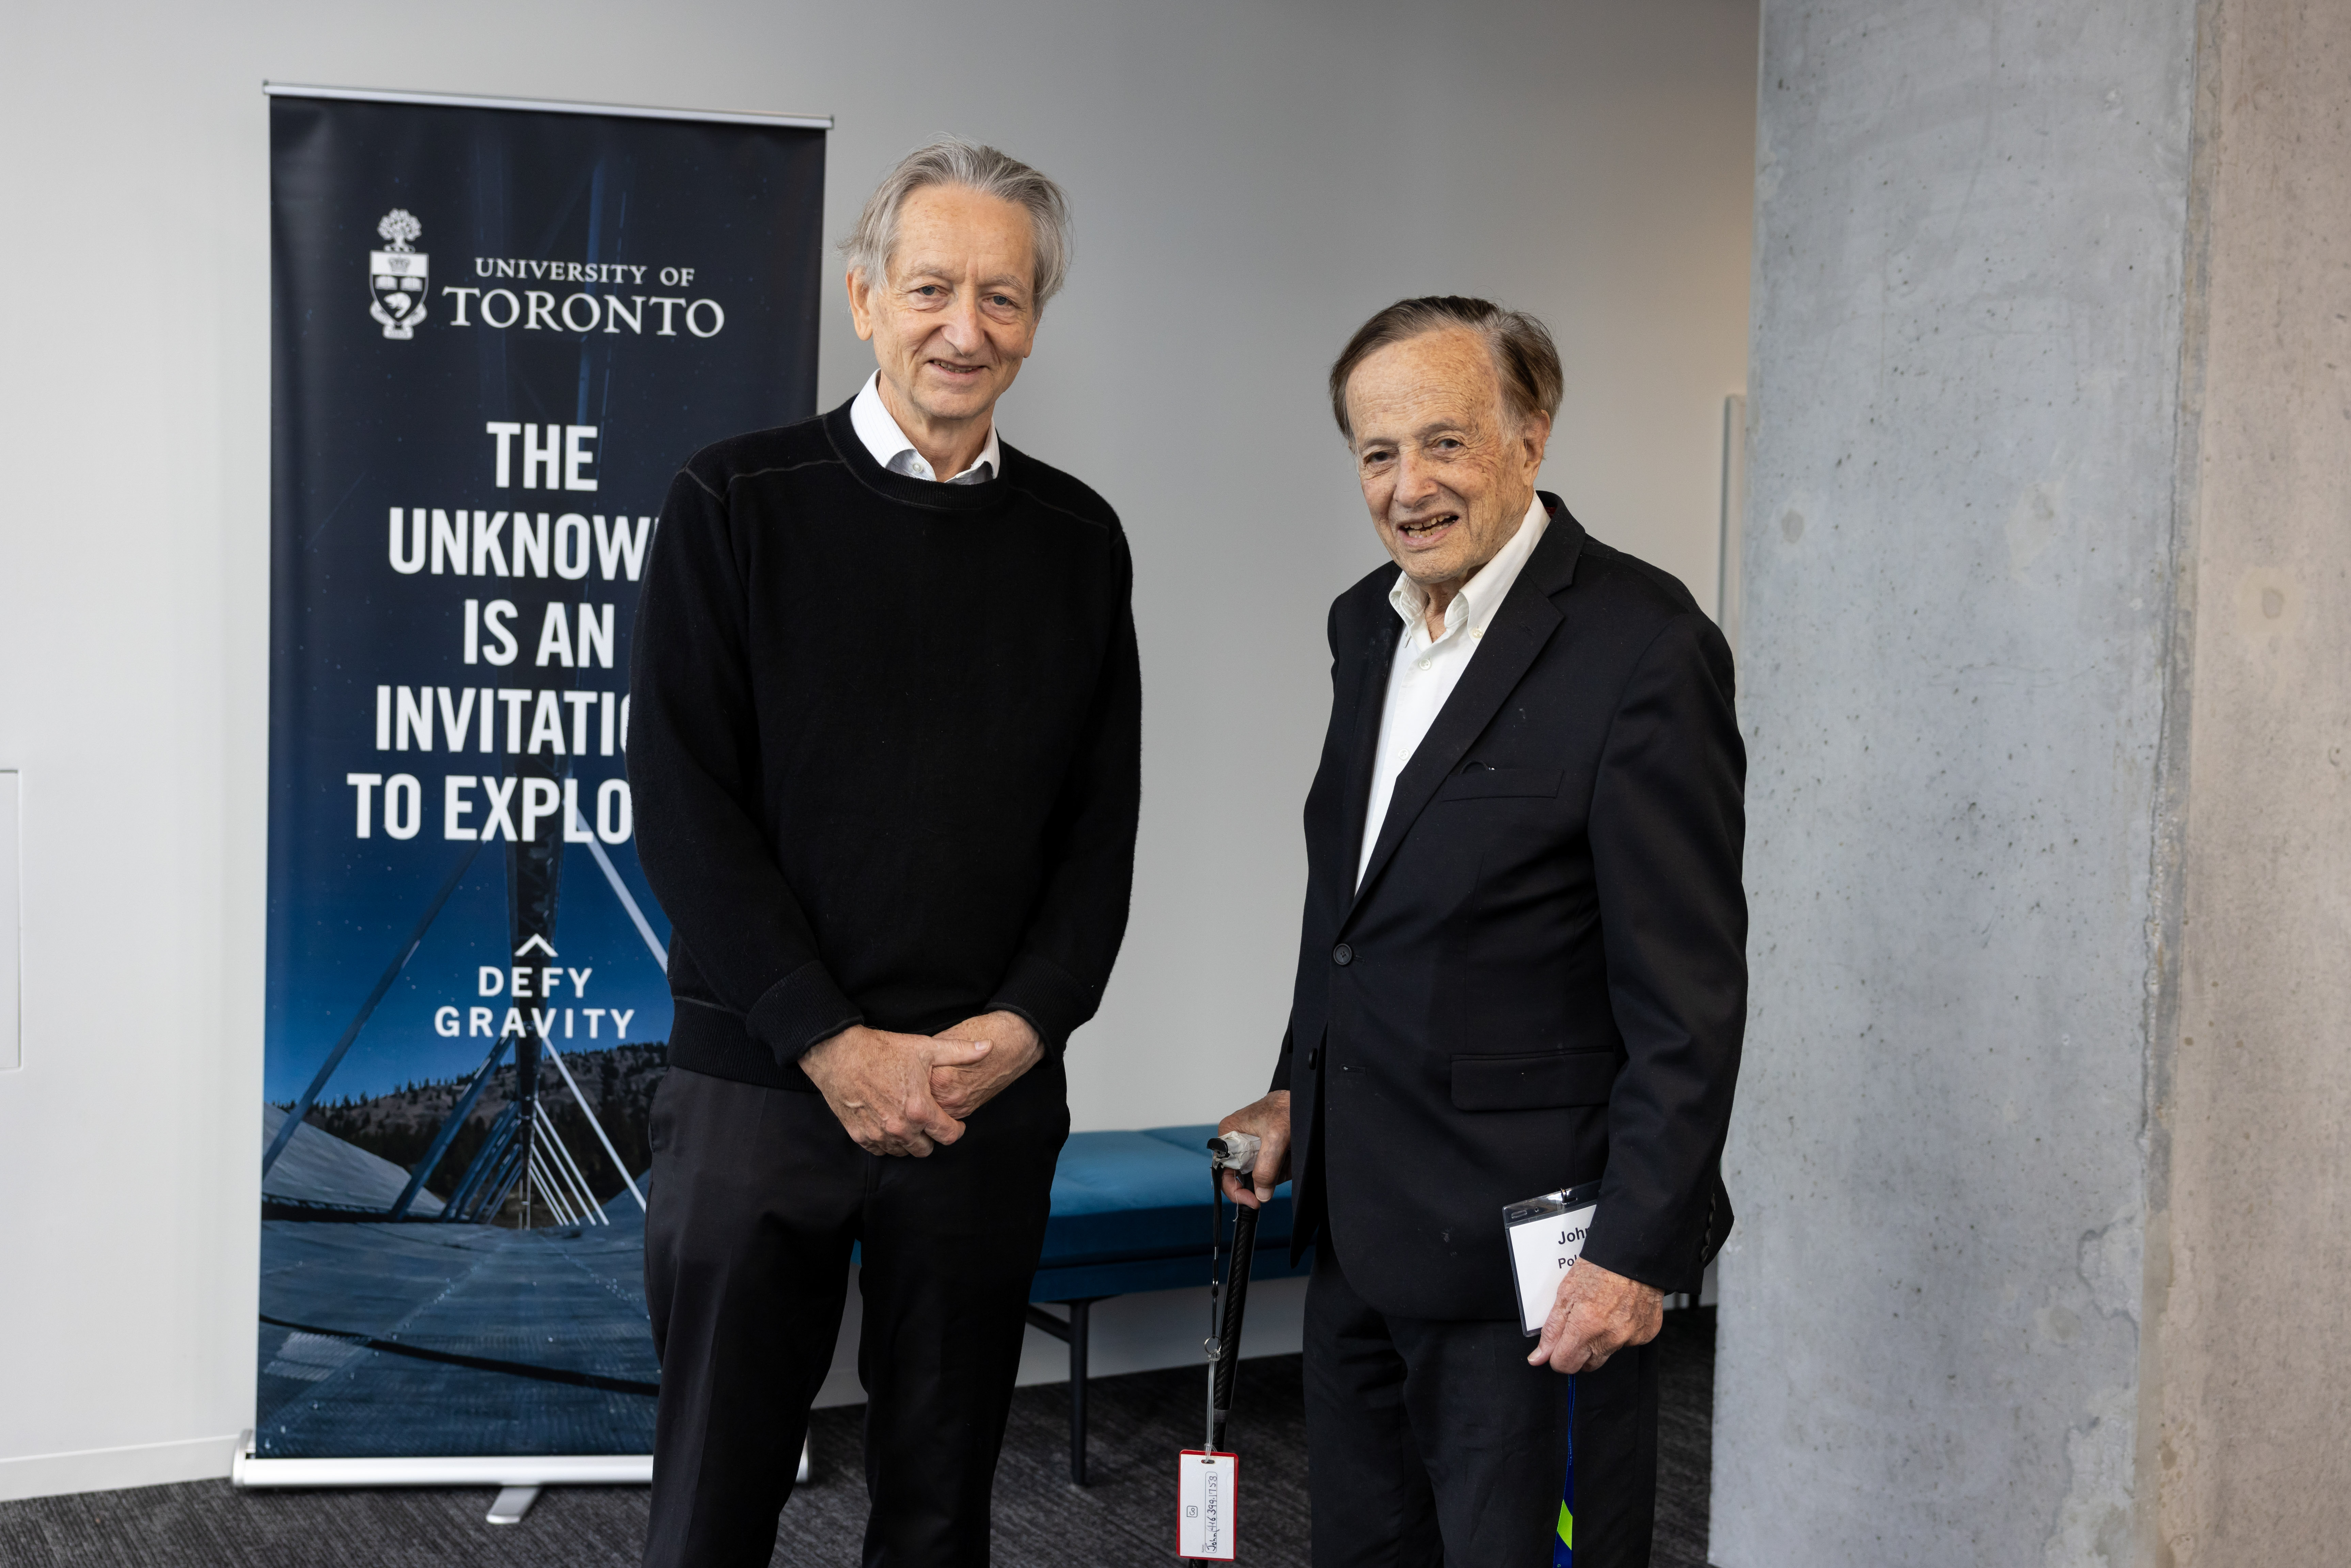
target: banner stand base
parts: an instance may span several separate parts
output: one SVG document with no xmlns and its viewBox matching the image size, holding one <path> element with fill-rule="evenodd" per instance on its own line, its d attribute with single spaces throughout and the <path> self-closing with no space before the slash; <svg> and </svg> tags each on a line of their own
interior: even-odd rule
<svg viewBox="0 0 2351 1568">
<path fill-rule="evenodd" d="M 518 1521 L 542 1487 L 552 1485 L 650 1485 L 653 1467 L 652 1455 L 540 1455 L 397 1458 L 268 1458 L 253 1457 L 253 1432 L 243 1433 L 232 1464 L 232 1485 L 241 1489 L 425 1487 L 499 1489 L 500 1495 L 489 1516 L 493 1523 Z"/>
<path fill-rule="evenodd" d="M 500 1490 L 486 1517 L 492 1524 L 519 1523 L 548 1484 L 650 1485 L 653 1462 L 651 1455 L 553 1456 L 278 1459 L 258 1458 L 252 1455 L 254 1432 L 242 1432 L 232 1463 L 232 1485 L 240 1489 L 431 1487 L 452 1488 L 497 1487 Z M 796 1471 L 796 1484 L 807 1484 L 812 1473 L 812 1443 L 805 1439 Z"/>
</svg>

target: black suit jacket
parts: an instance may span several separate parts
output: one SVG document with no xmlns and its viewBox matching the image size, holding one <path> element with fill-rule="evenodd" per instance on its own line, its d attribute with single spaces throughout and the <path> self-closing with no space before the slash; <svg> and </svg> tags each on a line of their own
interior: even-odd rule
<svg viewBox="0 0 2351 1568">
<path fill-rule="evenodd" d="M 1384 566 L 1339 597 L 1329 614 L 1334 697 L 1326 744 L 1303 813 L 1310 870 L 1293 1007 L 1273 1087 L 1291 1089 L 1298 1248 L 1325 1228 L 1353 1287 L 1378 1310 L 1407 1317 L 1497 1319 L 1517 1312 L 1500 1223 L 1503 1205 L 1597 1176 L 1604 1184 L 1585 1258 L 1667 1291 L 1690 1289 L 1731 1218 L 1718 1171 L 1738 1067 L 1746 1002 L 1742 745 L 1734 721 L 1732 659 L 1725 641 L 1677 579 L 1590 538 L 1554 496 L 1543 495 L 1552 521 L 1396 787 L 1360 891 L 1354 883 L 1387 679 L 1402 625 L 1387 597 L 1397 569 Z"/>
</svg>

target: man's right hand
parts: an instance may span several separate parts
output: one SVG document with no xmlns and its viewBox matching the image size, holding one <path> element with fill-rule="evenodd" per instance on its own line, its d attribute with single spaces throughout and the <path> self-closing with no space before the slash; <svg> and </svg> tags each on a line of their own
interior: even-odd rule
<svg viewBox="0 0 2351 1568">
<path fill-rule="evenodd" d="M 991 1049 L 989 1042 L 889 1032 L 856 1025 L 819 1043 L 803 1054 L 799 1062 L 853 1141 L 869 1154 L 921 1157 L 960 1139 L 965 1126 L 940 1107 L 931 1094 L 931 1073 L 935 1068 L 969 1066 L 980 1061 Z"/>
<path fill-rule="evenodd" d="M 1290 1092 L 1280 1089 L 1225 1118 L 1217 1126 L 1218 1134 L 1239 1131 L 1258 1137 L 1260 1145 L 1250 1177 L 1255 1188 L 1242 1186 L 1238 1173 L 1228 1170 L 1220 1173 L 1226 1193 L 1235 1203 L 1254 1208 L 1271 1200 L 1279 1185 L 1287 1178 L 1290 1127 Z"/>
</svg>

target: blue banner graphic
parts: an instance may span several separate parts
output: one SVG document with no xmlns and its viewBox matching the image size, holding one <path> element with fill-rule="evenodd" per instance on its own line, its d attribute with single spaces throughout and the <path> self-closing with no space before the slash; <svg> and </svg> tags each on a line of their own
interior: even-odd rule
<svg viewBox="0 0 2351 1568">
<path fill-rule="evenodd" d="M 665 924 L 637 867 L 627 768 L 629 635 L 653 530 L 671 475 L 700 444 L 814 412 L 824 132 L 808 126 L 281 95 L 271 99 L 273 264 L 272 668 L 258 1458 L 648 1453 L 655 1376 L 641 1284 L 646 1113 L 666 1054 Z"/>
</svg>

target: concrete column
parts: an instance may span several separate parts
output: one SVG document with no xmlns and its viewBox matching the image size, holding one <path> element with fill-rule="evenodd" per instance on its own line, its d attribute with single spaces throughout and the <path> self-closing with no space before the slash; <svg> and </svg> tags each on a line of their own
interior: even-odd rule
<svg viewBox="0 0 2351 1568">
<path fill-rule="evenodd" d="M 1761 56 L 1741 707 L 1749 736 L 1754 1007 L 1729 1176 L 1743 1218 L 1722 1268 L 1712 1558 L 1719 1564 L 2220 1564 L 2336 1561 L 2351 1533 L 2351 1443 L 2329 1385 L 2346 1326 L 2351 1218 L 2342 1137 L 2351 1092 L 2351 7 L 2281 0 L 1766 1 Z"/>
<path fill-rule="evenodd" d="M 2351 1560 L 2351 1424 L 2342 1368 L 2351 1343 L 2351 10 L 2337 0 L 2233 2 L 2210 7 L 2199 62 L 2197 181 L 2188 349 L 2193 604 L 2179 631 L 2193 655 L 2175 683 L 2183 695 L 2175 967 L 2158 1023 L 2148 1235 L 2140 1483 L 2154 1499 L 2156 1562 L 2179 1568 Z"/>
</svg>

